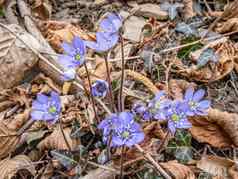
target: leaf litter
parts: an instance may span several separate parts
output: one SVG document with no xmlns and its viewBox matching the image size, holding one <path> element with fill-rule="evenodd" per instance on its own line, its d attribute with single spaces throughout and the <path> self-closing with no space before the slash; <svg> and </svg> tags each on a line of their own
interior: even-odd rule
<svg viewBox="0 0 238 179">
<path fill-rule="evenodd" d="M 199 178 L 204 175 L 208 175 L 212 178 L 237 178 L 238 174 L 237 167 L 238 126 L 237 89 L 238 54 L 237 37 L 237 0 L 232 1 L 228 4 L 219 1 L 146 1 L 85 1 L 75 2 L 68 0 L 53 1 L 41 0 L 25 2 L 30 8 L 31 13 L 21 17 L 16 10 L 23 11 L 20 0 L 14 5 L 15 9 L 3 8 L 3 14 L 0 18 L 11 22 L 10 14 L 15 14 L 19 20 L 24 20 L 22 26 L 10 25 L 6 27 L 1 25 L 0 42 L 1 73 L 0 78 L 0 149 L 0 169 L 2 173 L 2 178 L 24 178 L 28 177 L 53 178 L 57 177 L 110 178 L 117 176 L 121 178 L 165 178 L 188 179 Z M 184 100 L 187 88 L 200 89 L 207 89 L 205 95 L 212 103 L 205 116 L 189 116 L 188 120 L 193 126 L 189 129 L 178 129 L 174 135 L 169 132 L 166 120 L 145 120 L 137 116 L 134 123 L 139 123 L 145 139 L 131 147 L 110 147 L 105 141 L 105 133 L 98 130 L 97 124 L 114 111 L 117 105 L 123 103 L 122 107 L 130 111 L 135 101 L 141 100 L 143 104 L 150 103 L 150 99 L 160 91 L 164 89 L 167 99 L 172 100 Z M 58 73 L 62 69 L 58 61 L 51 61 L 68 48 L 62 48 L 62 42 L 72 43 L 76 35 L 85 41 L 98 42 L 98 29 L 103 20 L 106 25 L 103 33 L 108 33 L 119 39 L 117 44 L 108 51 L 103 53 L 87 48 L 86 59 L 87 69 L 83 65 L 76 70 L 76 78 L 65 83 Z M 48 94 L 52 91 L 59 93 L 61 112 L 57 123 L 48 123 L 44 121 L 35 121 L 31 123 L 31 112 L 35 105 L 32 105 L 39 94 Z M 97 79 L 108 81 L 108 71 L 112 85 L 105 89 L 95 90 L 112 90 L 112 99 L 110 93 L 100 98 L 91 99 L 91 86 Z M 42 33 L 46 42 L 55 50 L 51 52 L 39 42 L 36 33 L 30 30 L 25 16 L 30 17 L 31 23 L 35 25 L 38 32 Z M 104 14 L 110 12 L 117 13 L 123 18 L 122 27 L 118 32 L 113 31 L 120 25 L 114 16 L 112 22 L 106 22 Z M 37 63 L 42 61 L 42 55 L 49 61 L 44 68 Z M 55 113 L 54 104 L 47 113 Z M 126 137 L 131 134 L 124 131 L 120 137 Z M 120 78 L 122 69 L 125 73 L 124 80 Z M 109 142 L 115 142 L 113 138 L 107 137 Z M 175 123 L 178 116 L 172 116 Z M 51 66 L 56 66 L 57 74 Z M 121 65 L 124 59 L 125 70 Z M 2 0 L 3 7 L 8 4 Z M 77 53 L 75 58 L 82 59 Z M 124 81 L 123 88 L 119 85 Z M 147 109 L 152 110 L 148 104 Z"/>
</svg>

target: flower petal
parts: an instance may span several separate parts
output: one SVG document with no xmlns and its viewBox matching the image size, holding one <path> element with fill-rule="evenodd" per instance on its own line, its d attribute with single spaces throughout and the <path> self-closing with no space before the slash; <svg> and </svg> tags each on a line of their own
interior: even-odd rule
<svg viewBox="0 0 238 179">
<path fill-rule="evenodd" d="M 182 119 L 176 123 L 176 127 L 179 128 L 183 128 L 184 129 L 193 127 L 192 126 L 192 124 L 187 120 L 189 119 L 184 119 L 186 118 Z"/>
<path fill-rule="evenodd" d="M 121 112 L 119 115 L 119 117 L 122 123 L 125 124 L 129 124 L 133 122 L 134 120 L 134 115 L 132 113 L 128 112 Z"/>
<path fill-rule="evenodd" d="M 120 146 L 124 145 L 124 141 L 123 141 L 121 137 L 120 139 L 120 137 L 116 135 L 112 135 L 112 145 L 115 146 Z"/>
<path fill-rule="evenodd" d="M 175 124 L 173 121 L 169 120 L 168 121 L 168 128 L 173 135 L 174 135 L 176 131 Z"/>
<path fill-rule="evenodd" d="M 34 120 L 43 120 L 44 118 L 44 116 L 45 112 L 41 111 L 33 110 L 31 113 L 31 119 Z"/>
<path fill-rule="evenodd" d="M 68 68 L 74 68 L 78 65 L 75 65 L 74 60 L 75 62 L 74 57 L 67 55 L 60 55 L 58 59 L 60 64 L 62 64 L 60 65 L 67 69 Z"/>
<path fill-rule="evenodd" d="M 201 89 L 198 90 L 194 93 L 193 100 L 194 101 L 198 102 L 199 101 L 203 98 L 205 94 L 205 90 Z"/>
<path fill-rule="evenodd" d="M 184 98 L 186 101 L 190 101 L 193 97 L 194 89 L 191 87 L 189 87 L 186 91 L 184 97 Z"/>
<path fill-rule="evenodd" d="M 64 50 L 66 53 L 67 54 L 73 55 L 75 53 L 75 49 L 69 44 L 65 42 L 64 41 L 61 45 L 61 46 Z"/>
<path fill-rule="evenodd" d="M 211 101 L 209 100 L 204 100 L 198 103 L 198 107 L 204 109 L 208 109 L 210 107 L 211 103 Z"/>
<path fill-rule="evenodd" d="M 73 46 L 75 49 L 79 50 L 80 54 L 83 56 L 86 52 L 86 48 L 84 42 L 80 37 L 76 36 L 75 36 L 72 42 Z"/>
<path fill-rule="evenodd" d="M 46 95 L 39 93 L 37 95 L 37 101 L 43 104 L 49 103 L 48 102 L 48 97 Z"/>
</svg>

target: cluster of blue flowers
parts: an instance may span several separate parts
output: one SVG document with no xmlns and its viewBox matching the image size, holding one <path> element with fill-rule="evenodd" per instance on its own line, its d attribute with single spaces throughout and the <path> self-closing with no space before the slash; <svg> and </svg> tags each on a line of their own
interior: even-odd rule
<svg viewBox="0 0 238 179">
<path fill-rule="evenodd" d="M 139 102 L 134 104 L 132 111 L 135 115 L 139 116 L 142 119 L 146 121 L 153 120 L 167 120 L 168 122 L 168 128 L 171 132 L 173 135 L 176 131 L 176 128 L 185 128 L 183 129 L 189 128 L 192 126 L 188 119 L 189 116 L 203 115 L 207 115 L 207 112 L 210 106 L 210 101 L 208 100 L 202 100 L 205 94 L 205 91 L 201 89 L 194 92 L 194 88 L 188 88 L 185 93 L 184 98 L 183 100 L 173 100 L 167 99 L 164 92 L 162 91 L 158 92 L 156 95 L 147 105 L 143 103 Z"/>
<path fill-rule="evenodd" d="M 131 112 L 114 113 L 102 120 L 98 127 L 103 131 L 103 141 L 113 147 L 124 146 L 130 147 L 143 141 L 144 139 L 144 134 L 140 124 L 135 121 L 136 116 L 146 121 L 153 120 L 168 120 L 168 128 L 173 135 L 176 131 L 176 128 L 191 128 L 191 123 L 187 120 L 188 116 L 202 115 L 206 115 L 207 111 L 210 106 L 210 101 L 201 99 L 204 97 L 205 91 L 201 89 L 195 92 L 193 88 L 190 88 L 186 90 L 183 100 L 171 100 L 165 97 L 165 92 L 161 91 L 151 100 L 146 104 L 142 102 L 139 102 L 134 105 Z M 71 44 L 65 42 L 61 44 L 65 53 L 59 57 L 59 61 L 65 69 L 65 71 L 63 79 L 67 81 L 75 78 L 76 68 L 85 63 L 86 46 L 100 52 L 106 51 L 114 46 L 117 42 L 119 38 L 119 30 L 122 25 L 122 18 L 117 14 L 113 14 L 111 13 L 100 22 L 100 30 L 96 34 L 96 41 L 85 41 L 75 36 Z M 51 92 L 50 96 L 42 94 L 38 94 L 36 100 L 33 100 L 31 116 L 32 120 L 43 120 L 54 124 L 59 118 L 61 110 L 61 101 L 58 93 Z M 94 97 L 105 97 L 108 91 L 109 85 L 106 81 L 99 79 L 92 84 L 91 92 Z"/>
</svg>

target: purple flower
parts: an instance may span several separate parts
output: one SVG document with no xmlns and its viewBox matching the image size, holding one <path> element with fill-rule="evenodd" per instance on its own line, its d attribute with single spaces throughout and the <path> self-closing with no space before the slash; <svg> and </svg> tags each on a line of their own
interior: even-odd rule
<svg viewBox="0 0 238 179">
<path fill-rule="evenodd" d="M 208 100 L 202 100 L 205 94 L 205 91 L 203 89 L 197 90 L 195 93 L 193 88 L 188 88 L 185 93 L 184 97 L 184 101 L 187 103 L 189 108 L 188 107 L 187 115 L 191 116 L 198 115 L 207 115 L 207 111 L 210 106 L 211 102 Z"/>
<path fill-rule="evenodd" d="M 120 28 L 122 25 L 122 19 L 120 15 L 112 13 L 109 13 L 100 23 L 100 27 L 101 31 L 96 33 L 96 42 L 94 41 L 85 41 L 86 46 L 95 50 L 99 52 L 103 52 L 108 50 L 115 46 L 118 41 L 119 37 L 118 32 Z"/>
<path fill-rule="evenodd" d="M 149 102 L 148 107 L 150 110 L 150 111 L 155 119 L 160 120 L 165 120 L 166 118 L 166 112 L 167 110 L 170 106 L 171 101 L 165 98 L 165 92 L 163 91 L 159 91 L 161 92 L 158 92 L 154 98 Z"/>
<path fill-rule="evenodd" d="M 55 92 L 51 92 L 50 97 L 40 93 L 38 94 L 37 95 L 36 101 L 35 99 L 32 104 L 32 109 L 31 116 L 32 120 L 43 120 L 51 123 L 55 123 L 58 120 L 61 109 L 61 103 L 60 99 L 59 94 Z"/>
<path fill-rule="evenodd" d="M 122 25 L 122 18 L 119 14 L 115 13 L 109 13 L 100 23 L 100 25 L 99 25 L 102 30 L 102 31 L 107 32 L 109 32 L 114 33 L 118 31 Z"/>
<path fill-rule="evenodd" d="M 131 147 L 131 146 L 140 142 L 144 140 L 144 134 L 139 124 L 134 121 L 134 117 L 132 113 L 128 112 L 122 112 L 118 114 L 113 114 L 101 122 L 98 127 L 103 130 L 103 142 L 108 142 L 110 134 L 111 136 L 112 147 L 122 146 L 127 145 L 125 146 Z"/>
<path fill-rule="evenodd" d="M 101 80 L 99 79 L 95 81 L 92 86 L 92 95 L 96 97 L 105 97 L 107 93 L 109 87 L 108 83 L 104 80 Z"/>
<path fill-rule="evenodd" d="M 80 38 L 76 36 L 72 41 L 72 44 L 69 44 L 65 42 L 61 43 L 63 44 L 61 45 L 64 50 L 65 54 L 59 56 L 59 61 L 63 67 L 67 69 L 70 68 L 76 68 L 84 63 L 85 59 L 86 48 L 83 40 Z"/>
<path fill-rule="evenodd" d="M 130 147 L 143 141 L 144 139 L 144 134 L 142 130 L 140 125 L 136 122 L 134 121 L 134 117 L 132 113 L 128 112 L 122 112 L 118 115 L 118 119 L 120 120 L 117 120 L 116 127 L 112 134 L 112 146 L 125 146 L 123 145 Z"/>
<path fill-rule="evenodd" d="M 168 126 L 169 129 L 172 134 L 174 134 L 176 132 L 176 128 L 182 128 L 186 129 L 187 128 L 191 128 L 192 126 L 190 122 L 188 121 L 187 117 L 188 105 L 184 102 L 180 102 L 182 101 L 175 100 L 171 105 L 169 109 L 167 110 Z"/>
<path fill-rule="evenodd" d="M 132 108 L 132 112 L 136 115 L 137 115 L 144 120 L 148 121 L 149 120 L 153 117 L 152 116 L 150 112 L 147 107 L 146 107 L 144 103 L 140 102 L 136 102 L 136 104 L 135 102 Z"/>
<path fill-rule="evenodd" d="M 65 81 L 69 81 L 74 79 L 76 75 L 76 69 L 74 68 L 68 68 L 70 69 L 66 69 L 63 74 L 62 76 L 62 80 Z"/>
<path fill-rule="evenodd" d="M 103 52 L 108 50 L 112 48 L 114 46 L 115 46 L 119 38 L 119 37 L 118 33 L 104 32 L 97 32 L 96 35 L 96 42 L 94 41 L 85 41 L 85 45 L 90 48 L 95 50 L 99 52 Z"/>
</svg>

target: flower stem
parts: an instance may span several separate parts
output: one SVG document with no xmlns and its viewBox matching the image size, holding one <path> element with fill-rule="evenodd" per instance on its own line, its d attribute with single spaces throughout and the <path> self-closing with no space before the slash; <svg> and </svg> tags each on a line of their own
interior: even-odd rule
<svg viewBox="0 0 238 179">
<path fill-rule="evenodd" d="M 125 70 L 125 66 L 124 62 L 125 64 L 124 51 L 124 44 L 122 35 L 120 35 L 121 45 L 121 59 L 122 57 L 121 66 L 121 81 L 119 95 L 119 107 L 118 105 L 119 111 L 123 111 L 123 107 L 124 108 L 122 96 L 123 92 L 124 78 Z"/>
<path fill-rule="evenodd" d="M 89 90 L 90 94 L 89 97 L 91 98 L 93 110 L 95 115 L 96 121 L 98 123 L 101 121 L 99 120 L 97 115 L 95 103 L 94 98 L 92 94 L 92 87 L 89 73 L 86 63 L 84 63 L 84 65 L 86 72 L 89 85 L 90 91 Z"/>
<path fill-rule="evenodd" d="M 109 63 L 108 65 L 107 55 L 105 55 L 104 58 L 106 66 L 107 76 L 107 80 L 109 87 L 109 95 L 111 107 L 112 111 L 116 112 L 116 111 L 113 95 L 112 86 L 110 74 Z"/>
<path fill-rule="evenodd" d="M 68 141 L 64 132 L 62 123 L 62 119 L 60 117 L 59 122 L 59 124 L 60 130 L 64 139 L 65 142 L 69 151 L 72 151 L 71 147 Z"/>
<path fill-rule="evenodd" d="M 123 177 L 123 160 L 124 158 L 123 157 L 125 149 L 125 146 L 123 145 L 121 150 L 121 154 L 120 165 L 120 175 L 119 179 L 122 179 Z"/>
</svg>

